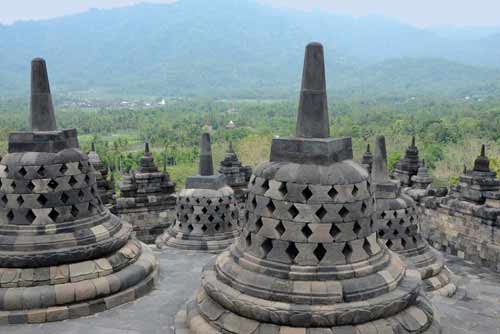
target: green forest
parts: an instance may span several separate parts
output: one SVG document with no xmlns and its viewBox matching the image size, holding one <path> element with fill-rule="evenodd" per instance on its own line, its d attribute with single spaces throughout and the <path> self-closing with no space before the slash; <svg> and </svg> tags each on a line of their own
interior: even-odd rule
<svg viewBox="0 0 500 334">
<path fill-rule="evenodd" d="M 119 178 L 119 172 L 136 167 L 143 150 L 144 139 L 150 141 L 157 164 L 161 169 L 165 166 L 173 179 L 182 186 L 186 177 L 196 172 L 199 151 L 198 142 L 202 132 L 211 131 L 215 166 L 222 158 L 230 140 L 243 163 L 254 166 L 268 158 L 272 136 L 286 136 L 294 133 L 297 104 L 296 100 L 224 100 L 179 98 L 166 101 L 164 106 L 126 108 L 120 107 L 92 108 L 56 107 L 59 128 L 77 127 L 81 146 L 84 151 L 88 151 L 93 140 L 101 157 Z M 480 149 L 482 143 L 486 144 L 492 167 L 500 173 L 500 100 L 425 98 L 366 99 L 358 98 L 332 98 L 329 106 L 331 136 L 352 136 L 356 160 L 360 160 L 368 143 L 373 143 L 376 135 L 384 134 L 387 140 L 390 168 L 403 155 L 406 147 L 410 144 L 411 136 L 415 135 L 421 156 L 426 162 L 437 184 L 444 185 L 456 182 L 465 165 L 471 166 Z M 1 153 L 6 151 L 8 132 L 15 130 L 28 130 L 28 105 L 19 101 L 9 101 L 1 104 L 0 113 Z M 231 120 L 237 125 L 233 130 L 225 127 Z"/>
</svg>

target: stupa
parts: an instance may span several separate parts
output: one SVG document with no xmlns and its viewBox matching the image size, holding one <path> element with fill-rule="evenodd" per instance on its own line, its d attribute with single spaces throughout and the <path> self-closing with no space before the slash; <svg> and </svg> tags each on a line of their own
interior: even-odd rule
<svg viewBox="0 0 500 334">
<path fill-rule="evenodd" d="M 363 155 L 361 163 L 363 167 L 364 167 L 367 169 L 368 173 L 371 173 L 371 170 L 373 162 L 373 156 L 370 149 L 370 144 L 367 144 L 367 147 L 365 152 Z"/>
<path fill-rule="evenodd" d="M 230 186 L 234 190 L 236 198 L 238 202 L 244 202 L 245 198 L 248 188 L 248 183 L 250 179 L 252 172 L 252 168 L 249 166 L 243 166 L 239 160 L 237 155 L 232 146 L 232 142 L 229 142 L 229 147 L 223 159 L 220 163 L 219 169 L 219 173 L 225 176 L 226 184 Z"/>
<path fill-rule="evenodd" d="M 153 288 L 158 274 L 157 261 L 149 248 L 131 237 L 132 228 L 112 214 L 104 207 L 97 190 L 96 175 L 87 155 L 80 150 L 76 129 L 57 129 L 45 61 L 38 58 L 32 61 L 31 82 L 31 131 L 9 133 L 8 154 L 0 161 L 0 323 L 36 323 L 54 321 L 85 316 L 106 310 L 141 297 Z"/>
<path fill-rule="evenodd" d="M 109 175 L 109 169 L 102 161 L 96 150 L 94 141 L 91 143 L 91 149 L 88 153 L 89 162 L 91 163 L 93 167 L 96 171 L 96 179 L 98 192 L 102 202 L 106 206 L 111 207 L 114 203 L 114 183 L 112 179 Z"/>
<path fill-rule="evenodd" d="M 376 140 L 375 155 L 372 171 L 372 179 L 376 205 L 376 212 L 379 238 L 385 241 L 385 245 L 391 250 L 396 252 L 411 266 L 417 268 L 423 278 L 425 290 L 448 296 L 454 295 L 456 287 L 450 280 L 450 275 L 444 264 L 442 255 L 430 247 L 420 234 L 419 227 L 419 219 L 415 201 L 409 196 L 401 192 L 399 181 L 391 180 L 388 175 L 385 136 L 378 136 Z"/>
<path fill-rule="evenodd" d="M 318 43 L 310 43 L 306 49 L 300 102 L 295 137 L 273 139 L 269 161 L 258 165 L 251 179 L 248 198 L 246 204 L 247 212 L 242 234 L 232 246 L 204 268 L 201 279 L 201 287 L 194 298 L 177 314 L 176 334 L 254 333 L 440 333 L 440 327 L 434 316 L 432 306 L 420 292 L 421 281 L 418 272 L 407 269 L 397 256 L 378 242 L 374 221 L 374 200 L 370 190 L 368 172 L 353 160 L 351 138 L 333 138 L 329 136 L 329 117 L 327 107 L 323 47 Z"/>
<path fill-rule="evenodd" d="M 220 174 L 214 175 L 210 137 L 208 133 L 204 133 L 201 137 L 199 171 L 198 175 L 188 177 L 186 181 L 186 188 L 179 192 L 176 206 L 177 218 L 174 224 L 161 236 L 157 239 L 156 243 L 159 248 L 169 246 L 184 249 L 206 251 L 218 253 L 224 250 L 233 243 L 240 232 L 238 216 L 238 207 L 233 190 L 226 184 L 224 175 Z"/>
<path fill-rule="evenodd" d="M 402 186 L 413 186 L 412 177 L 418 173 L 418 169 L 422 166 L 422 162 L 419 158 L 419 151 L 416 145 L 415 135 L 414 137 L 413 135 L 411 144 L 406 150 L 405 155 L 400 161 L 395 164 L 394 169 L 392 173 L 392 177 L 401 181 Z"/>
<path fill-rule="evenodd" d="M 175 183 L 170 180 L 169 174 L 165 171 L 161 172 L 156 165 L 152 153 L 150 152 L 149 143 L 145 142 L 144 154 L 140 160 L 138 169 L 127 173 L 119 184 L 120 194 L 117 199 L 114 211 L 121 218 L 132 225 L 135 233 L 138 239 L 146 243 L 154 243 L 156 238 L 164 232 L 170 225 L 170 220 L 174 210 L 176 201 L 175 190 Z"/>
</svg>

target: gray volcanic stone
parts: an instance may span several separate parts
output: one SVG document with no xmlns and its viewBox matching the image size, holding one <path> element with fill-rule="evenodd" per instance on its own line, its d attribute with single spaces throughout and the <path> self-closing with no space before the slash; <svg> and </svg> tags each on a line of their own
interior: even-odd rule
<svg viewBox="0 0 500 334">
<path fill-rule="evenodd" d="M 400 180 L 401 184 L 405 186 L 412 186 L 413 184 L 412 177 L 418 174 L 418 168 L 422 166 L 423 164 L 422 160 L 419 159 L 419 151 L 416 145 L 415 135 L 413 136 L 411 145 L 406 149 L 405 155 L 400 161 L 395 164 L 392 174 L 393 178 Z"/>
<path fill-rule="evenodd" d="M 375 153 L 372 174 L 373 187 L 375 192 L 377 225 L 379 238 L 383 240 L 388 248 L 400 254 L 406 263 L 419 271 L 424 282 L 425 289 L 434 293 L 452 295 L 456 292 L 456 287 L 450 280 L 450 275 L 444 264 L 442 256 L 428 245 L 419 232 L 420 219 L 417 213 L 416 204 L 408 195 L 402 193 L 398 182 L 389 179 L 387 168 L 387 156 L 384 136 L 378 136 L 376 140 Z"/>
<path fill-rule="evenodd" d="M 239 211 L 234 192 L 225 182 L 223 175 L 213 175 L 213 169 L 212 174 L 189 176 L 186 182 L 186 187 L 178 195 L 176 207 L 176 220 L 169 230 L 157 238 L 156 244 L 159 249 L 168 246 L 184 249 L 206 251 L 216 253 L 221 252 L 231 245 L 240 232 Z M 210 137 L 208 133 L 202 135 L 200 145 L 202 154 L 200 158 L 200 172 L 209 173 L 212 160 Z"/>
<path fill-rule="evenodd" d="M 230 248 L 205 267 L 201 276 L 201 286 L 195 295 L 178 314 L 175 323 L 176 334 L 267 333 L 358 333 L 440 333 L 441 329 L 431 305 L 420 293 L 421 278 L 419 273 L 409 269 L 377 239 L 374 217 L 375 203 L 367 171 L 352 159 L 351 138 L 335 140 L 327 137 L 328 120 L 324 87 L 323 49 L 317 42 L 307 46 L 304 72 L 302 96 L 307 103 L 301 102 L 298 119 L 297 134 L 308 138 L 273 139 L 273 148 L 282 145 L 289 148 L 282 154 L 276 149 L 271 151 L 271 159 L 256 168 L 250 180 L 242 233 Z M 313 150 L 314 159 L 305 145 Z"/>
<path fill-rule="evenodd" d="M 367 147 L 365 152 L 363 155 L 361 163 L 367 170 L 371 175 L 371 170 L 373 162 L 373 156 L 370 150 L 370 144 L 367 144 Z"/>
<path fill-rule="evenodd" d="M 8 323 L 56 321 L 98 312 L 106 308 L 90 308 L 91 304 L 116 299 L 112 306 L 122 305 L 125 301 L 117 297 L 124 294 L 131 295 L 135 300 L 135 292 L 140 290 L 144 292 L 151 290 L 158 275 L 157 262 L 148 247 L 131 238 L 131 227 L 114 216 L 104 207 L 97 190 L 96 173 L 87 155 L 80 150 L 75 129 L 57 130 L 53 121 L 50 93 L 44 60 L 37 59 L 32 62 L 33 92 L 31 114 L 33 132 L 16 132 L 9 137 L 9 153 L 0 162 L 0 311 Z M 112 290 L 108 289 L 114 281 L 116 288 Z M 78 307 L 78 313 L 69 311 Z"/>
<path fill-rule="evenodd" d="M 170 225 L 171 218 L 175 215 L 174 211 L 176 199 L 175 192 L 175 183 L 170 180 L 170 176 L 166 170 L 160 171 L 156 166 L 153 155 L 151 154 L 148 141 L 146 142 L 143 156 L 140 160 L 138 169 L 129 173 L 124 175 L 123 179 L 119 184 L 120 193 L 116 200 L 116 205 L 112 210 L 122 219 L 131 224 L 138 239 L 146 243 L 154 243 L 155 239 L 165 231 Z"/>
<path fill-rule="evenodd" d="M 89 161 L 92 165 L 96 171 L 96 179 L 99 195 L 104 205 L 112 206 L 114 203 L 114 197 L 113 199 L 115 193 L 114 188 L 115 187 L 113 179 L 108 176 L 109 172 L 108 168 L 101 160 L 99 156 L 96 151 L 95 145 L 92 141 L 91 151 L 88 153 Z"/>
<path fill-rule="evenodd" d="M 252 168 L 249 166 L 243 166 L 239 160 L 237 155 L 232 146 L 232 142 L 229 142 L 229 147 L 223 159 L 220 163 L 218 170 L 220 174 L 224 175 L 225 180 L 227 185 L 229 185 L 234 191 L 237 199 L 239 203 L 244 202 L 246 195 L 248 191 L 248 183 L 250 179 L 252 172 Z"/>
</svg>

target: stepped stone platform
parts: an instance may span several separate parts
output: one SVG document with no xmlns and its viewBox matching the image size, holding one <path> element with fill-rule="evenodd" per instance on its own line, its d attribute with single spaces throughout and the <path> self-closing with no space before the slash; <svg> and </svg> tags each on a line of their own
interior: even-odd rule
<svg viewBox="0 0 500 334">
<path fill-rule="evenodd" d="M 431 304 L 420 291 L 422 282 L 417 271 L 408 269 L 396 254 L 391 252 L 378 240 L 374 214 L 375 200 L 371 191 L 368 173 L 361 165 L 353 161 L 351 138 L 330 138 L 323 47 L 318 43 L 311 43 L 306 48 L 301 92 L 295 137 L 273 139 L 269 161 L 261 164 L 255 169 L 250 181 L 242 234 L 229 249 L 205 266 L 201 276 L 201 287 L 176 316 L 175 334 L 317 333 L 441 333 L 441 327 Z"/>
<path fill-rule="evenodd" d="M 372 168 L 372 179 L 376 202 L 378 229 L 379 238 L 383 240 L 388 248 L 398 253 L 408 265 L 418 270 L 424 282 L 424 290 L 450 297 L 456 290 L 455 284 L 450 281 L 450 274 L 444 263 L 442 256 L 435 250 L 431 248 L 420 232 L 420 225 L 427 224 L 425 220 L 418 216 L 415 201 L 406 194 L 402 193 L 399 181 L 391 180 L 388 175 L 387 164 L 387 155 L 384 136 L 378 136 L 376 140 L 375 156 Z"/>
<path fill-rule="evenodd" d="M 419 167 L 423 166 L 423 161 L 419 159 L 419 151 L 416 145 L 415 135 L 414 137 L 413 135 L 411 145 L 407 147 L 404 157 L 399 161 L 395 165 L 391 176 L 396 179 L 400 180 L 403 186 L 412 186 L 413 184 L 412 177 L 417 175 Z"/>
<path fill-rule="evenodd" d="M 138 169 L 129 173 L 125 174 L 123 180 L 119 183 L 120 195 L 117 197 L 116 204 L 112 210 L 119 217 L 133 226 L 134 232 L 138 239 L 148 244 L 153 244 L 156 238 L 160 235 L 170 226 L 174 213 L 176 200 L 175 189 L 175 183 L 170 180 L 170 176 L 166 170 L 160 171 L 156 165 L 152 154 L 149 148 L 149 143 L 146 142 L 143 156 L 140 160 Z"/>
<path fill-rule="evenodd" d="M 31 132 L 14 132 L 9 135 L 8 154 L 3 157 L 0 163 L 0 322 L 9 324 L 50 322 L 85 316 L 106 310 L 141 297 L 153 288 L 158 274 L 157 261 L 148 247 L 131 237 L 131 226 L 124 223 L 106 209 L 98 195 L 96 173 L 87 155 L 80 151 L 76 129 L 57 129 L 45 61 L 37 58 L 32 61 Z"/>
<path fill-rule="evenodd" d="M 171 248 L 168 252 L 153 250 L 160 262 L 160 277 L 157 288 L 144 297 L 133 302 L 87 317 L 67 321 L 38 324 L 30 324 L 1 326 L 6 323 L 0 320 L 0 333 L 5 328 L 9 334 L 87 334 L 90 326 L 94 334 L 173 334 L 175 316 L 179 308 L 199 285 L 199 276 L 204 266 L 214 258 L 212 254 Z M 500 275 L 491 270 L 458 257 L 444 254 L 445 262 L 454 274 L 454 278 L 460 287 L 455 295 L 451 298 L 435 295 L 431 299 L 439 315 L 444 334 L 497 334 L 500 327 L 500 302 Z M 326 334 L 336 334 L 333 330 Z"/>
<path fill-rule="evenodd" d="M 238 203 L 244 203 L 246 195 L 248 191 L 248 183 L 252 174 L 252 168 L 249 166 L 243 166 L 239 160 L 237 155 L 233 148 L 232 142 L 229 142 L 229 147 L 223 159 L 220 163 L 219 168 L 219 173 L 225 176 L 226 184 L 232 188 L 235 194 Z"/>
<path fill-rule="evenodd" d="M 238 204 L 233 189 L 226 184 L 224 175 L 214 173 L 210 137 L 207 132 L 201 136 L 199 171 L 198 175 L 188 177 L 186 181 L 186 188 L 180 191 L 177 198 L 177 210 L 175 223 L 162 235 L 157 238 L 156 245 L 160 248 L 167 246 L 186 249 L 218 253 L 229 247 L 239 235 L 241 230 L 239 218 Z"/>
</svg>

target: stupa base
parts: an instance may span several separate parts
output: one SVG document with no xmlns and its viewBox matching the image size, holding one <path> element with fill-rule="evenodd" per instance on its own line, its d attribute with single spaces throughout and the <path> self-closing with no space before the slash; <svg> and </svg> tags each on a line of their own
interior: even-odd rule
<svg viewBox="0 0 500 334">
<path fill-rule="evenodd" d="M 216 237 L 212 237 L 209 239 L 195 239 L 185 236 L 181 233 L 167 231 L 156 239 L 156 246 L 160 249 L 167 247 L 171 247 L 184 250 L 189 250 L 205 252 L 216 254 L 223 252 L 234 242 L 239 235 L 240 231 L 235 231 Z"/>
<path fill-rule="evenodd" d="M 65 265 L 42 268 L 32 268 L 14 269 L 8 268 L 0 269 L 0 324 L 40 323 L 72 319 L 95 314 L 138 299 L 154 289 L 159 276 L 158 261 L 149 247 L 131 238 L 127 244 L 114 254 L 109 257 Z"/>
</svg>

